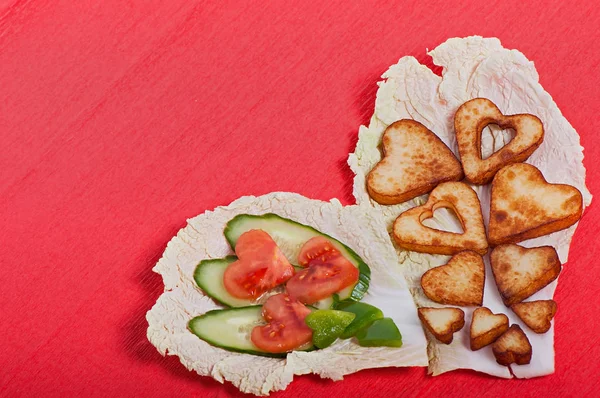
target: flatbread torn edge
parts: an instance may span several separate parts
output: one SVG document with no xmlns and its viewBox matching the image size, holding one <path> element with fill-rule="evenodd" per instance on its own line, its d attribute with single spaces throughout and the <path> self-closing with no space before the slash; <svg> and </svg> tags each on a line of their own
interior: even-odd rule
<svg viewBox="0 0 600 398">
<path fill-rule="evenodd" d="M 162 355 L 176 355 L 185 367 L 204 376 L 209 376 L 220 382 L 229 381 L 243 392 L 264 395 L 286 388 L 295 375 L 314 373 L 333 380 L 341 380 L 343 376 L 363 369 L 386 367 L 428 366 L 427 341 L 417 315 L 416 307 L 398 265 L 397 257 L 380 215 L 367 206 L 344 206 L 336 199 L 326 202 L 306 198 L 298 194 L 277 192 L 257 197 L 245 196 L 224 207 L 219 207 L 189 220 L 187 225 L 168 244 L 164 254 L 152 270 L 162 275 L 165 291 L 147 314 L 148 326 L 147 337 Z M 338 341 L 326 349 L 309 352 L 293 352 L 283 359 L 262 357 L 231 352 L 211 346 L 187 330 L 187 323 L 192 318 L 213 309 L 222 308 L 200 290 L 193 280 L 194 269 L 200 260 L 233 254 L 222 232 L 226 223 L 238 213 L 262 214 L 271 212 L 310 225 L 350 246 L 364 259 L 371 269 L 371 284 L 363 301 L 378 307 L 398 325 L 403 337 L 403 346 L 399 348 L 378 347 L 374 348 L 359 347 L 352 339 Z"/>
<path fill-rule="evenodd" d="M 425 203 L 427 194 L 398 205 L 383 206 L 370 199 L 366 189 L 366 176 L 381 158 L 380 143 L 383 132 L 388 125 L 400 119 L 412 119 L 421 123 L 435 133 L 458 156 L 456 137 L 454 131 L 454 114 L 460 105 L 473 98 L 481 97 L 491 99 L 505 115 L 523 113 L 534 114 L 542 120 L 546 133 L 544 141 L 526 162 L 539 168 L 548 182 L 571 184 L 582 192 L 584 206 L 589 206 L 592 197 L 585 184 L 585 171 L 579 135 L 563 115 L 552 98 L 539 83 L 539 77 L 533 63 L 517 50 L 505 49 L 497 38 L 471 37 L 450 39 L 429 52 L 434 64 L 443 67 L 442 78 L 410 56 L 403 57 L 383 74 L 376 97 L 375 110 L 368 127 L 361 126 L 355 151 L 349 155 L 348 163 L 355 174 L 353 192 L 358 204 L 372 206 L 384 217 L 389 232 L 395 218 L 405 210 Z M 530 365 L 513 366 L 509 369 L 496 363 L 490 347 L 474 352 L 469 349 L 468 327 L 455 334 L 453 344 L 443 345 L 430 338 L 428 351 L 430 360 L 429 373 L 435 375 L 458 369 L 471 369 L 504 378 L 512 377 L 510 370 L 517 378 L 528 378 L 554 373 L 553 326 L 545 335 L 527 334 L 534 349 Z M 420 276 L 430 268 L 444 264 L 449 260 L 448 256 L 421 254 L 397 249 L 398 257 L 417 306 L 440 307 L 424 295 L 419 285 Z M 526 247 L 550 245 L 555 247 L 563 264 L 567 261 L 570 242 L 576 228 L 576 224 L 565 230 L 519 243 Z M 486 277 L 483 305 L 496 313 L 505 313 L 511 322 L 524 326 L 523 322 L 502 303 L 492 278 Z M 510 141 L 510 134 L 494 127 L 487 127 L 482 134 L 482 153 L 486 157 Z M 426 225 L 456 232 L 460 231 L 450 213 L 440 209 Z M 485 223 L 489 222 L 490 186 L 473 186 L 480 199 Z M 552 299 L 556 285 L 557 280 L 534 295 L 531 300 Z M 462 307 L 469 323 L 475 307 Z M 491 276 L 489 255 L 485 255 L 486 275 Z"/>
</svg>

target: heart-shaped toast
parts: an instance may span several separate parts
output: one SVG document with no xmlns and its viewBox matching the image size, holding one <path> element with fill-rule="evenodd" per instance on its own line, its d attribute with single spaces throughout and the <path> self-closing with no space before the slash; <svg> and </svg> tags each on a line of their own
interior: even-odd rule
<svg viewBox="0 0 600 398">
<path fill-rule="evenodd" d="M 468 181 L 480 185 L 488 183 L 501 168 L 508 164 L 523 162 L 543 143 L 544 131 L 542 123 L 538 117 L 528 114 L 504 115 L 492 101 L 484 98 L 475 98 L 461 105 L 455 115 L 454 123 L 459 152 L 465 175 Z M 515 130 L 515 136 L 509 143 L 494 153 L 488 159 L 482 159 L 481 149 L 482 129 L 491 124 L 495 124 L 504 129 L 511 128 Z"/>
<path fill-rule="evenodd" d="M 470 346 L 473 351 L 478 350 L 492 343 L 508 329 L 509 325 L 509 318 L 504 314 L 493 314 L 487 307 L 480 307 L 473 312 L 470 330 Z"/>
<path fill-rule="evenodd" d="M 488 247 L 480 204 L 478 197 L 474 190 L 466 184 L 461 182 L 447 182 L 439 185 L 433 190 L 425 204 L 408 210 L 400 215 L 394 222 L 392 234 L 395 242 L 404 249 L 426 253 L 452 255 L 465 250 L 471 250 L 483 255 L 487 252 Z M 448 208 L 454 211 L 460 220 L 464 232 L 462 234 L 438 230 L 422 225 L 424 220 L 433 216 L 433 212 L 440 208 Z"/>
<path fill-rule="evenodd" d="M 436 339 L 445 344 L 450 344 L 453 340 L 453 334 L 461 329 L 465 325 L 464 316 L 464 311 L 459 308 L 451 308 L 453 307 L 443 308 L 422 307 L 418 309 L 418 315 L 424 326 Z"/>
<path fill-rule="evenodd" d="M 492 346 L 492 350 L 496 358 L 497 363 L 507 366 L 513 363 L 520 365 L 522 365 L 530 363 L 532 355 L 532 347 L 526 335 L 518 324 L 513 324 L 507 331 L 496 340 Z"/>
<path fill-rule="evenodd" d="M 433 268 L 424 273 L 421 279 L 421 285 L 426 296 L 430 299 L 438 303 L 443 304 L 461 306 L 478 306 L 482 305 L 484 288 L 485 274 L 485 267 L 482 256 L 477 253 L 472 251 L 463 251 L 453 256 L 447 264 Z"/>
<path fill-rule="evenodd" d="M 557 303 L 553 300 L 537 300 L 539 301 L 524 302 L 512 305 L 511 308 L 520 319 L 531 329 L 537 334 L 545 333 L 550 329 L 552 320 L 557 310 Z"/>
<path fill-rule="evenodd" d="M 509 306 L 518 303 L 542 289 L 557 278 L 561 270 L 561 265 L 556 250 L 550 246 L 526 248 L 513 244 L 504 244 L 493 249 L 490 255 L 491 268 L 497 287 L 505 305 Z"/>
<path fill-rule="evenodd" d="M 404 202 L 431 191 L 437 184 L 448 181 L 460 181 L 463 177 L 463 171 L 460 163 L 450 149 L 432 132 L 419 122 L 404 119 L 392 123 L 385 131 L 382 138 L 383 158 L 371 171 L 367 177 L 367 190 L 371 198 L 381 204 L 396 204 Z"/>
<path fill-rule="evenodd" d="M 583 209 L 582 195 L 578 189 L 569 185 L 548 183 L 538 169 L 530 164 L 519 163 L 504 167 L 496 175 L 492 183 L 489 231 L 489 243 L 493 246 L 505 243 L 514 243 L 552 233 L 566 228 L 574 224 L 580 219 Z"/>
</svg>

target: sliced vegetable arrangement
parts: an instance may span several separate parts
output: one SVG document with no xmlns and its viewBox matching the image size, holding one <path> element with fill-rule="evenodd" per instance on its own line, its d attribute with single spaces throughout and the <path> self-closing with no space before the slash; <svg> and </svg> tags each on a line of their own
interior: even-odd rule
<svg viewBox="0 0 600 398">
<path fill-rule="evenodd" d="M 284 356 L 290 351 L 326 348 L 339 339 L 356 338 L 359 345 L 401 347 L 402 336 L 391 318 L 383 318 L 382 310 L 360 301 L 368 290 L 370 270 L 367 264 L 350 248 L 333 238 L 309 226 L 272 214 L 259 216 L 244 214 L 235 217 L 226 225 L 224 233 L 236 255 L 218 259 L 205 260 L 199 263 L 193 276 L 197 284 L 209 297 L 230 308 L 210 311 L 191 320 L 188 325 L 189 330 L 208 343 L 227 350 L 265 356 Z"/>
</svg>

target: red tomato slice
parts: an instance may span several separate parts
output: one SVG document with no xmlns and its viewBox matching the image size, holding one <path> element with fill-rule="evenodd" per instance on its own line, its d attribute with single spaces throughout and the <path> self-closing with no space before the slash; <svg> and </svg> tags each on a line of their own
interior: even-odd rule
<svg viewBox="0 0 600 398">
<path fill-rule="evenodd" d="M 340 255 L 340 253 L 327 238 L 321 236 L 312 238 L 303 245 L 299 254 L 298 259 L 299 265 L 306 267 L 312 261 L 319 258 L 322 262 L 326 262 L 328 258 Z"/>
<path fill-rule="evenodd" d="M 312 330 L 305 324 L 304 319 L 312 311 L 296 300 L 291 299 L 287 294 L 277 294 L 269 298 L 263 306 L 262 314 L 265 320 L 269 322 L 266 326 L 256 326 L 252 331 L 251 336 L 251 340 L 258 348 L 271 353 L 284 353 L 300 347 L 312 340 Z"/>
<path fill-rule="evenodd" d="M 286 283 L 286 288 L 290 296 L 305 304 L 311 304 L 328 297 L 357 282 L 359 277 L 359 270 L 350 262 L 334 247 L 330 241 L 322 237 L 316 237 L 308 241 L 301 249 L 298 260 L 301 265 L 309 267 L 298 272 Z"/>
<path fill-rule="evenodd" d="M 235 249 L 238 260 L 230 264 L 225 271 L 223 281 L 225 289 L 234 297 L 245 299 L 255 299 L 259 297 L 265 292 L 289 280 L 294 274 L 294 268 L 283 254 L 273 239 L 265 232 L 261 230 L 251 230 L 242 234 L 237 241 Z"/>
</svg>

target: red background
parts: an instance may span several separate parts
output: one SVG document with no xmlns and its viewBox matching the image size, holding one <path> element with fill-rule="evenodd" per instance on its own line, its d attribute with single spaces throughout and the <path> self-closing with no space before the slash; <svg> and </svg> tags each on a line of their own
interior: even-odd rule
<svg viewBox="0 0 600 398">
<path fill-rule="evenodd" d="M 448 0 L 389 2 L 331 1 L 234 3 L 181 0 L 157 1 L 97 1 L 7 0 L 0 2 L 0 318 L 0 396 L 215 396 L 236 395 L 237 389 L 188 372 L 174 357 L 163 359 L 146 339 L 145 314 L 163 290 L 160 277 L 150 271 L 168 242 L 187 219 L 243 195 L 282 190 L 326 200 L 337 196 L 345 204 L 353 203 L 347 154 L 354 149 L 359 124 L 367 122 L 372 112 L 379 75 L 405 54 L 432 65 L 425 52 L 450 37 L 476 34 L 499 37 L 507 48 L 517 48 L 535 62 L 543 84 L 581 136 L 591 192 L 600 194 L 599 50 L 600 9 L 593 1 L 480 1 L 454 6 Z M 528 381 L 501 380 L 462 370 L 431 379 L 423 368 L 366 370 L 335 383 L 312 376 L 297 377 L 286 392 L 295 396 L 420 396 L 424 394 L 504 396 L 510 392 L 524 396 L 587 396 L 600 394 L 600 340 L 598 336 L 600 299 L 597 229 L 600 213 L 595 202 L 584 214 L 572 246 L 570 260 L 561 277 L 556 296 L 560 308 L 556 318 L 556 374 Z"/>
</svg>

